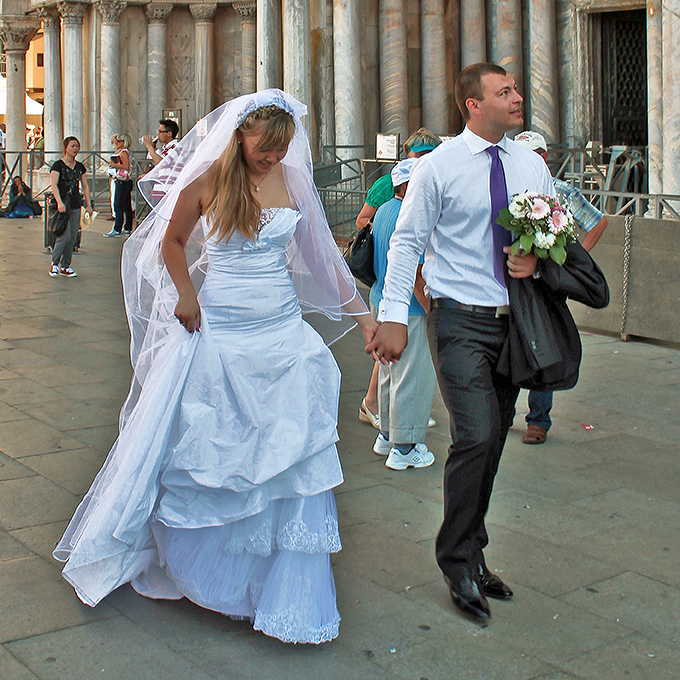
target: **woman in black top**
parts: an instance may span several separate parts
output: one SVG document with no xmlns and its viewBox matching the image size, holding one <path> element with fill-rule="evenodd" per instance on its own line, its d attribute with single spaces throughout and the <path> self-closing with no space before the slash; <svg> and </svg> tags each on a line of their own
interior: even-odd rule
<svg viewBox="0 0 680 680">
<path fill-rule="evenodd" d="M 52 165 L 50 174 L 51 190 L 57 204 L 57 209 L 60 213 L 69 212 L 68 226 L 63 234 L 57 237 L 52 254 L 52 263 L 48 274 L 53 277 L 59 276 L 74 277 L 78 274 L 70 267 L 73 250 L 79 230 L 81 201 L 80 196 L 80 187 L 84 196 L 87 212 L 91 214 L 92 210 L 88 185 L 85 179 L 86 167 L 75 159 L 81 147 L 78 139 L 74 137 L 66 137 L 63 143 L 64 153 L 63 157 Z"/>
</svg>

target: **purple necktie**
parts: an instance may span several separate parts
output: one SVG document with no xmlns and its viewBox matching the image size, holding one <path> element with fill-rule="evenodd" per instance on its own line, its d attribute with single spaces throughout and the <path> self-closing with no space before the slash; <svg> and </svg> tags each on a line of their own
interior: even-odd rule
<svg viewBox="0 0 680 680">
<path fill-rule="evenodd" d="M 505 288 L 505 266 L 506 258 L 503 247 L 511 244 L 511 236 L 509 231 L 495 222 L 501 210 L 508 207 L 508 197 L 503 164 L 499 156 L 499 146 L 491 146 L 486 149 L 491 158 L 490 181 L 491 213 L 491 219 L 493 238 L 494 260 L 494 276 Z"/>
</svg>

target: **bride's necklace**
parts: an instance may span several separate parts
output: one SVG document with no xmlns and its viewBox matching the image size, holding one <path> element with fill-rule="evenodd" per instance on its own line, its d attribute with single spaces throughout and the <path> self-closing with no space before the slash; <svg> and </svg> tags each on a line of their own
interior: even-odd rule
<svg viewBox="0 0 680 680">
<path fill-rule="evenodd" d="M 260 186 L 265 179 L 266 179 L 268 175 L 271 170 L 271 167 L 264 175 L 260 180 L 260 181 L 256 183 L 248 176 L 248 180 L 252 185 L 254 188 L 255 192 L 259 192 L 260 190 Z"/>
</svg>

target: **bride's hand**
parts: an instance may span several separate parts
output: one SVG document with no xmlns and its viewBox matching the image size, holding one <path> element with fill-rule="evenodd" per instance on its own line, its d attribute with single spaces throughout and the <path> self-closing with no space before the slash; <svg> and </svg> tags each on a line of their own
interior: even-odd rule
<svg viewBox="0 0 680 680">
<path fill-rule="evenodd" d="M 200 318 L 201 314 L 199 305 L 196 296 L 184 295 L 180 297 L 174 311 L 175 316 L 188 332 L 200 331 Z"/>
<path fill-rule="evenodd" d="M 356 317 L 356 320 L 361 329 L 364 338 L 367 345 L 371 342 L 380 325 L 371 314 L 366 313 Z"/>
</svg>

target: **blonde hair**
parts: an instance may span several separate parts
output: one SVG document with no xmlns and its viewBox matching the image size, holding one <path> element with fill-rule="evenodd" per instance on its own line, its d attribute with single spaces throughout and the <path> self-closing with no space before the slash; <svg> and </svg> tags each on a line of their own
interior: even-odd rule
<svg viewBox="0 0 680 680">
<path fill-rule="evenodd" d="M 207 220 L 213 222 L 207 238 L 216 235 L 218 241 L 228 242 L 235 231 L 239 231 L 246 238 L 254 240 L 261 213 L 261 207 L 254 194 L 251 183 L 246 172 L 246 165 L 241 144 L 238 139 L 238 131 L 247 136 L 263 133 L 255 150 L 259 151 L 277 148 L 287 148 L 295 132 L 295 121 L 290 113 L 274 105 L 269 105 L 257 109 L 248 115 L 242 124 L 233 134 L 225 150 L 215 164 L 216 172 L 204 213 Z"/>
<path fill-rule="evenodd" d="M 435 147 L 442 143 L 440 137 L 425 127 L 422 127 L 410 135 L 403 145 L 404 153 L 408 154 L 412 147 L 425 144 Z"/>
<path fill-rule="evenodd" d="M 131 144 L 131 136 L 126 133 L 119 133 L 114 135 L 115 141 L 124 143 L 124 147 L 128 149 Z"/>
</svg>

